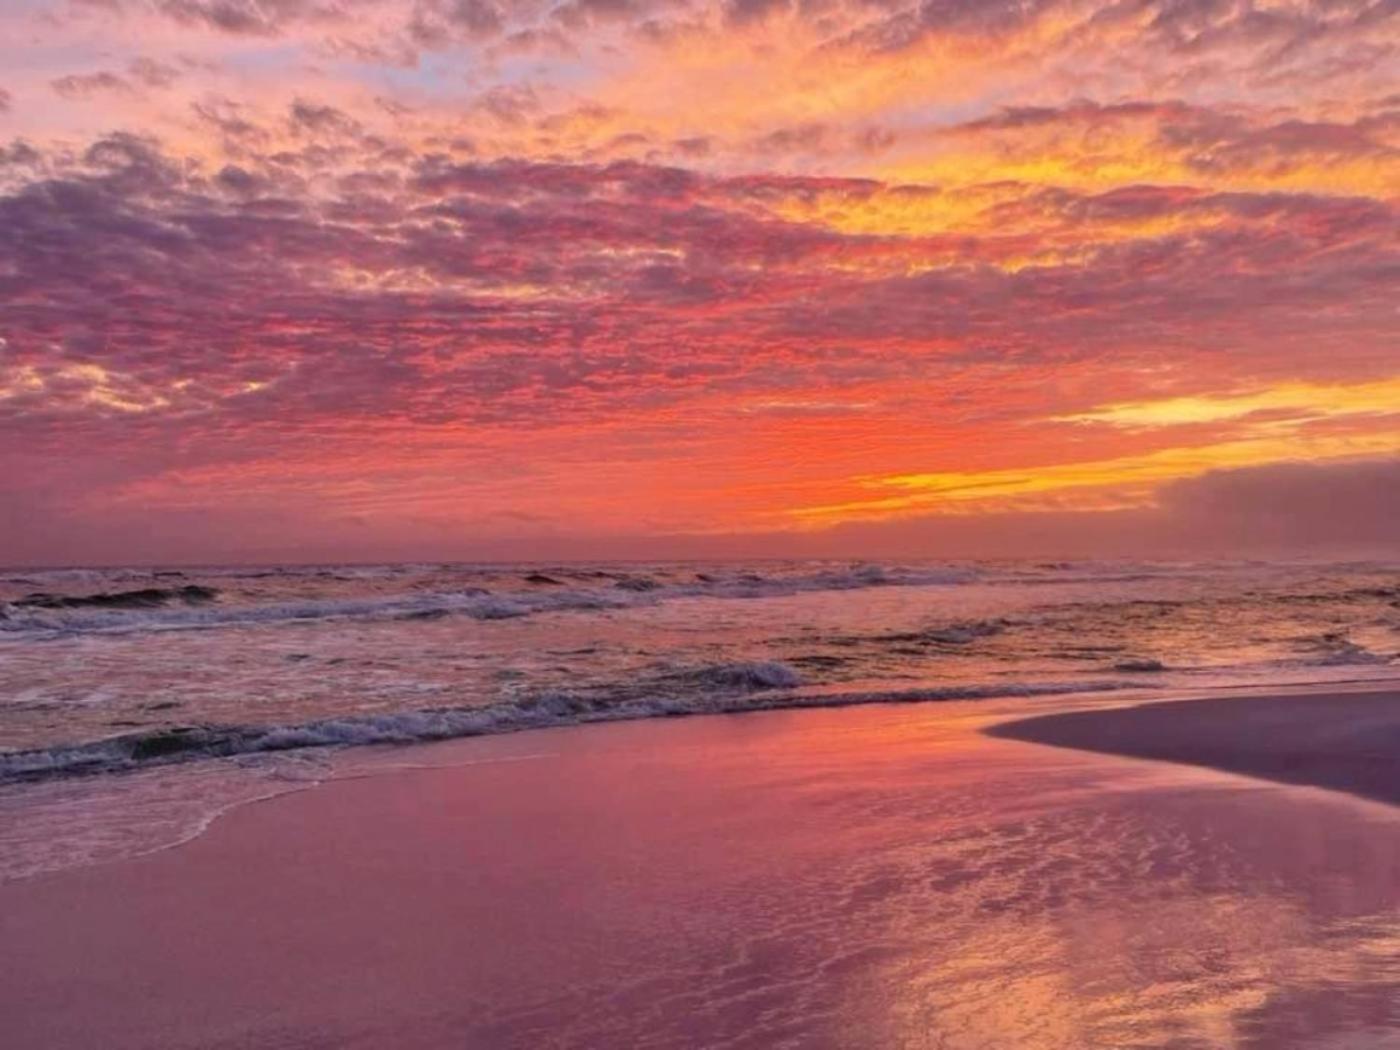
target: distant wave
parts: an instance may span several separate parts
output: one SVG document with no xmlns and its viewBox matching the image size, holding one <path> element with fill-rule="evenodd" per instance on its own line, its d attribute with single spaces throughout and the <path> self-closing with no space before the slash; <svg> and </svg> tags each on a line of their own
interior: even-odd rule
<svg viewBox="0 0 1400 1050">
<path fill-rule="evenodd" d="M 222 601 L 216 589 L 194 585 L 80 595 L 38 594 L 0 604 L 0 634 L 123 633 L 350 619 L 371 621 L 428 620 L 457 615 L 488 621 L 547 613 L 624 608 L 681 598 L 754 599 L 817 591 L 858 589 L 882 586 L 957 585 L 977 579 L 975 571 L 953 568 L 888 570 L 874 565 L 768 577 L 755 573 L 696 573 L 683 581 L 662 581 L 640 572 L 521 572 L 516 589 L 494 591 L 472 585 L 437 591 L 363 597 L 334 597 L 235 604 Z"/>
<path fill-rule="evenodd" d="M 1390 656 L 1378 653 L 1352 641 L 1342 633 L 1331 632 L 1303 640 L 1302 649 L 1307 655 L 1302 662 L 1306 665 L 1319 667 L 1390 664 L 1393 660 Z"/>
<path fill-rule="evenodd" d="M 217 589 L 196 585 L 187 585 L 173 588 L 141 588 L 114 592 L 106 591 L 81 595 L 69 595 L 40 592 L 33 593 L 9 603 L 14 609 L 25 610 L 111 609 L 118 610 L 159 608 L 174 602 L 189 604 L 203 604 L 215 600 L 218 594 Z"/>
<path fill-rule="evenodd" d="M 0 783 L 122 771 L 175 762 L 316 747 L 414 743 L 597 722 L 799 708 L 830 708 L 879 703 L 913 703 L 1110 691 L 1129 687 L 1128 683 L 1114 681 L 997 684 L 909 690 L 791 693 L 798 676 L 782 664 L 733 664 L 695 671 L 694 679 L 725 684 L 732 691 L 652 696 L 617 701 L 607 697 L 552 693 L 480 707 L 440 708 L 348 716 L 281 725 L 195 725 L 142 731 L 84 743 L 0 753 Z"/>
<path fill-rule="evenodd" d="M 1012 625 L 1012 620 L 1000 619 L 959 622 L 912 632 L 894 632 L 875 636 L 875 640 L 888 643 L 954 646 L 967 645 L 979 639 L 999 635 Z"/>
<path fill-rule="evenodd" d="M 1162 661 L 1154 658 L 1134 658 L 1117 662 L 1112 665 L 1113 670 L 1122 673 L 1152 673 L 1165 672 L 1167 668 Z"/>
</svg>

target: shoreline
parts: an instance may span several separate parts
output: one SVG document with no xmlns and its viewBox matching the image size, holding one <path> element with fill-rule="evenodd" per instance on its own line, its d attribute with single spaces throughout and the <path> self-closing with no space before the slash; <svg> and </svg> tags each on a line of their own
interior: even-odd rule
<svg viewBox="0 0 1400 1050">
<path fill-rule="evenodd" d="M 212 760 L 323 748 L 406 747 L 546 729 L 714 715 L 739 715 L 771 712 L 1031 699 L 1071 701 L 1077 697 L 1115 699 L 1144 705 L 1248 696 L 1303 695 L 1400 690 L 1400 678 L 1373 677 L 1338 680 L 1204 686 L 1157 686 L 1117 680 L 1052 683 L 1035 682 L 896 689 L 763 689 L 739 694 L 635 699 L 605 704 L 586 697 L 559 694 L 473 707 L 420 709 L 317 719 L 304 723 L 236 725 L 194 723 L 119 734 L 93 740 L 35 748 L 0 749 L 0 788 L 132 772 Z"/>
</svg>

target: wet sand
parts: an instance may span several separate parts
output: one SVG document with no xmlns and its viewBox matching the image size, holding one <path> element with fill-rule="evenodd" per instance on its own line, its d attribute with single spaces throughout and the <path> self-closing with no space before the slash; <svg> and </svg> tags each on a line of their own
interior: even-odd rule
<svg viewBox="0 0 1400 1050">
<path fill-rule="evenodd" d="M 1324 693 L 1285 696 L 1177 701 L 1047 715 L 996 726 L 987 730 L 991 736 L 1103 753 L 1195 765 L 1287 783 L 1337 790 L 1388 803 L 1400 803 L 1400 692 Z"/>
<path fill-rule="evenodd" d="M 167 852 L 0 885 L 0 1043 L 27 1048 L 243 1048 L 735 1048 L 1266 1048 L 1400 1045 L 1400 809 L 1343 795 L 1274 785 L 1213 770 L 1042 746 L 1009 735 L 1134 720 L 1157 736 L 1173 709 L 1191 713 L 1179 752 L 1201 762 L 1200 733 L 1231 733 L 1249 754 L 1267 715 L 1299 741 L 1349 739 L 1333 719 L 1364 717 L 1375 732 L 1400 705 L 1395 696 L 1185 704 L 1023 722 L 986 735 L 989 725 L 1045 710 L 1045 700 L 772 713 L 586 727 L 347 755 L 342 780 L 233 811 L 198 839 Z M 1305 769 L 1336 779 L 1315 754 Z M 1116 750 L 1139 739 L 1115 729 Z"/>
</svg>

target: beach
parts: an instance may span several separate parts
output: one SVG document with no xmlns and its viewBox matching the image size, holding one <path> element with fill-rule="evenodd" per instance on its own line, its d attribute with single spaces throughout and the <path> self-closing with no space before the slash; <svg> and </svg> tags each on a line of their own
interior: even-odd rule
<svg viewBox="0 0 1400 1050">
<path fill-rule="evenodd" d="M 1400 728 L 1400 692 L 1313 692 L 1152 703 L 1077 697 L 773 712 L 568 728 L 399 748 L 353 750 L 320 785 L 233 809 L 175 849 L 0 884 L 0 1010 L 11 1045 L 48 1048 L 403 1047 L 1391 1047 L 1400 1043 L 1400 811 L 1375 755 Z"/>
<path fill-rule="evenodd" d="M 0 1050 L 1400 1050 L 1400 0 L 0 0 Z"/>
</svg>

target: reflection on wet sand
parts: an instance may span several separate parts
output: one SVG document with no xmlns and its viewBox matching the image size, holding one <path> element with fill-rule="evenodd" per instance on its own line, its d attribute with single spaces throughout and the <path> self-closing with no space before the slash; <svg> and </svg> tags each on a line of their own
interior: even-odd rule
<svg viewBox="0 0 1400 1050">
<path fill-rule="evenodd" d="M 1302 798 L 1281 807 L 1272 788 L 1156 790 L 1117 795 L 1020 826 L 1004 827 L 969 851 L 934 849 L 926 868 L 971 872 L 950 896 L 946 879 L 931 880 L 938 893 L 908 900 L 894 922 L 907 944 L 883 981 L 890 990 L 888 1045 L 919 1047 L 1282 1047 L 1308 1045 L 1325 1035 L 1400 1024 L 1395 992 L 1400 986 L 1400 839 L 1391 820 L 1336 799 Z"/>
</svg>

